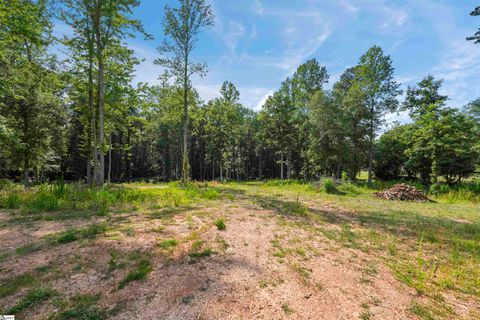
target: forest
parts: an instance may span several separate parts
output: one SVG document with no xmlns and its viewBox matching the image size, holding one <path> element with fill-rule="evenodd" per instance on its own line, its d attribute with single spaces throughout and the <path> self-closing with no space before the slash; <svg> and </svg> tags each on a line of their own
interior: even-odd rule
<svg viewBox="0 0 480 320">
<path fill-rule="evenodd" d="M 328 70 L 314 58 L 300 65 L 292 76 L 284 80 L 258 112 L 239 103 L 240 93 L 232 82 L 225 81 L 221 88 L 220 98 L 203 102 L 189 79 L 195 75 L 205 76 L 206 65 L 188 60 L 201 29 L 213 24 L 213 12 L 199 6 L 194 29 L 185 34 L 179 27 L 183 13 L 173 10 L 164 23 L 166 40 L 155 63 L 165 66 L 162 85 L 134 84 L 135 67 L 140 62 L 124 43 L 126 37 L 137 35 L 149 38 L 140 21 L 130 19 L 129 14 L 138 3 L 134 1 L 119 1 L 99 12 L 95 6 L 68 0 L 55 6 L 45 1 L 7 1 L 2 4 L 1 65 L 0 176 L 29 184 L 63 179 L 98 184 L 139 180 L 172 181 L 183 177 L 195 180 L 245 180 L 278 178 L 312 180 L 325 176 L 340 178 L 343 172 L 353 181 L 362 170 L 368 170 L 368 180 L 418 177 L 425 183 L 441 180 L 452 184 L 472 175 L 479 160 L 478 144 L 480 113 L 480 100 L 474 100 L 462 110 L 448 106 L 448 96 L 441 95 L 442 80 L 429 75 L 403 92 L 396 80 L 391 58 L 378 46 L 373 46 L 358 59 L 358 64 L 344 71 L 339 80 L 326 90 L 329 79 Z M 72 36 L 56 39 L 52 34 L 52 20 L 59 17 L 73 29 Z M 408 110 L 412 123 L 385 125 L 385 114 Z M 59 45 L 66 49 L 66 59 L 60 60 L 50 49 Z M 186 45 L 182 37 L 190 40 Z"/>
<path fill-rule="evenodd" d="M 162 37 L 153 37 L 151 27 L 136 14 L 144 0 L 0 0 L 0 319 L 9 314 L 18 319 L 80 320 L 133 319 L 402 319 L 423 320 L 480 319 L 480 99 L 473 88 L 458 85 L 468 102 L 461 106 L 452 102 L 451 79 L 442 79 L 442 72 L 428 72 L 406 86 L 395 69 L 390 48 L 378 45 L 373 32 L 358 32 L 372 42 L 351 67 L 339 58 L 342 73 L 330 70 L 315 53 L 300 61 L 256 109 L 243 101 L 244 90 L 222 70 L 223 83 L 213 99 L 203 99 L 199 85 L 209 77 L 208 66 L 197 53 L 213 46 L 205 35 L 217 25 L 219 13 L 237 15 L 236 3 L 204 0 L 168 0 L 156 5 L 164 8 L 157 18 Z M 337 4 L 356 19 L 366 19 L 356 12 L 385 11 L 396 18 L 397 27 L 402 27 L 405 17 L 390 10 L 386 1 L 308 1 L 308 5 L 326 10 Z M 137 81 L 144 62 L 131 42 L 132 38 L 155 44 L 157 51 L 151 66 L 162 69 L 155 83 Z M 265 18 L 265 8 L 286 5 L 263 0 L 252 0 L 256 23 Z M 480 50 L 480 28 L 457 40 L 470 45 L 467 50 Z M 461 18 L 479 22 L 480 6 L 473 5 Z M 416 5 L 433 4 L 428 0 L 401 3 L 413 17 Z M 435 24 L 449 27 L 446 10 L 436 19 Z M 435 2 L 431 8 L 456 7 L 458 2 Z M 241 68 L 252 67 L 251 77 L 268 77 L 246 63 Z M 296 14 L 293 6 L 280 15 Z M 454 63 L 463 60 L 452 52 Z M 425 54 L 418 49 L 419 61 Z"/>
</svg>

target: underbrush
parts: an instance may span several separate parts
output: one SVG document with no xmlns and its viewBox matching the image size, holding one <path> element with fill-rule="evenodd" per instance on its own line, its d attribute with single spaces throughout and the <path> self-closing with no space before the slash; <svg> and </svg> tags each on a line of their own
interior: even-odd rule
<svg viewBox="0 0 480 320">
<path fill-rule="evenodd" d="M 45 184 L 27 189 L 12 187 L 0 188 L 0 208 L 7 209 L 19 209 L 21 213 L 31 214 L 61 211 L 65 213 L 64 218 L 74 218 L 79 214 L 67 214 L 67 211 L 79 213 L 85 211 L 95 214 L 106 214 L 111 208 L 135 208 L 149 203 L 150 207 L 162 208 L 169 207 L 179 207 L 203 200 L 214 200 L 220 198 L 220 189 L 208 186 L 208 184 L 194 183 L 185 184 L 173 183 L 166 185 L 156 185 L 151 188 L 140 188 L 135 185 L 113 185 L 101 187 L 89 187 L 77 184 L 68 184 L 61 181 L 51 184 Z"/>
</svg>

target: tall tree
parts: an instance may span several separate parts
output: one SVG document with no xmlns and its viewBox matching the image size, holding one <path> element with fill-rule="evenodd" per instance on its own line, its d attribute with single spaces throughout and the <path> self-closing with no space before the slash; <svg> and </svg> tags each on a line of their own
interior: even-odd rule
<svg viewBox="0 0 480 320">
<path fill-rule="evenodd" d="M 372 46 L 360 59 L 359 66 L 356 68 L 358 83 L 364 96 L 367 109 L 369 147 L 368 150 L 368 183 L 372 181 L 373 150 L 376 133 L 384 120 L 385 114 L 396 111 L 398 107 L 397 95 L 401 93 L 400 86 L 393 78 L 394 69 L 392 65 L 392 59 L 388 56 L 384 55 L 383 50 L 377 46 Z"/>
<path fill-rule="evenodd" d="M 479 30 L 472 36 L 467 37 L 466 39 L 469 41 L 474 41 L 475 44 L 479 44 L 480 42 L 480 27 Z M 480 16 L 480 6 L 478 6 L 469 14 L 472 16 Z"/>
<path fill-rule="evenodd" d="M 139 0 L 84 0 L 81 2 L 76 2 L 81 8 L 76 11 L 80 14 L 86 14 L 91 23 L 92 32 L 95 45 L 94 50 L 97 68 L 97 100 L 98 122 L 98 150 L 99 163 L 98 168 L 95 174 L 95 183 L 99 185 L 104 184 L 105 166 L 105 65 L 106 51 L 111 43 L 116 43 L 128 37 L 133 37 L 135 32 L 139 32 L 144 35 L 147 40 L 150 36 L 144 32 L 143 27 L 139 20 L 130 18 L 133 8 L 139 5 Z"/>
<path fill-rule="evenodd" d="M 191 78 L 194 74 L 205 75 L 207 71 L 207 67 L 205 63 L 196 63 L 191 61 L 191 55 L 197 44 L 200 31 L 205 27 L 214 25 L 214 16 L 210 6 L 203 0 L 180 0 L 180 7 L 176 8 L 165 5 L 165 15 L 163 23 L 166 39 L 158 49 L 162 56 L 154 61 L 165 68 L 165 75 L 168 77 L 174 77 L 175 81 L 183 88 L 183 145 L 182 168 L 182 181 L 185 182 L 189 179 L 189 168 L 188 129 L 189 125 L 188 104 L 188 96 L 191 86 Z"/>
</svg>

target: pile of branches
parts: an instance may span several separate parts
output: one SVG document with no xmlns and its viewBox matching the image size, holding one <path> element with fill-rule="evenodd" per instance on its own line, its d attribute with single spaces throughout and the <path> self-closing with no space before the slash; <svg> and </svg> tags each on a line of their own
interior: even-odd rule
<svg viewBox="0 0 480 320">
<path fill-rule="evenodd" d="M 430 201 L 424 192 L 418 190 L 414 187 L 406 184 L 395 184 L 392 188 L 379 192 L 374 193 L 374 196 L 377 197 L 389 200 L 412 201 L 422 202 L 426 202 Z"/>
</svg>

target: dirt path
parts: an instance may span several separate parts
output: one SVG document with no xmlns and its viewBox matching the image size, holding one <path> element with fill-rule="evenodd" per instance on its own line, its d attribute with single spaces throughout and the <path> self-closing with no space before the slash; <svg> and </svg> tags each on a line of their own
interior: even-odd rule
<svg viewBox="0 0 480 320">
<path fill-rule="evenodd" d="M 158 221 L 141 215 L 130 215 L 116 227 L 131 230 L 132 235 L 120 238 L 102 237 L 89 244 L 75 242 L 16 257 L 16 267 L 4 261 L 0 263 L 3 278 L 9 270 L 17 275 L 28 272 L 43 264 L 54 264 L 62 276 L 51 278 L 51 286 L 70 297 L 78 293 L 101 293 L 100 306 L 110 309 L 116 307 L 117 311 L 108 317 L 115 319 L 415 319 L 408 311 L 415 293 L 394 279 L 390 272 L 379 259 L 357 249 L 347 248 L 328 239 L 311 225 L 300 227 L 301 219 L 285 216 L 276 211 L 260 207 L 247 200 L 239 200 L 172 215 L 169 220 Z M 131 282 L 122 289 L 117 288 L 118 283 L 125 274 L 125 270 L 107 271 L 112 249 L 122 253 L 138 250 L 152 254 L 152 271 L 145 280 Z M 4 248 L 15 247 L 54 230 L 70 227 L 72 223 L 42 222 L 35 226 L 28 239 L 19 229 L 16 237 L 2 228 L 0 240 Z M 215 254 L 199 259 L 192 259 L 189 255 L 193 242 L 201 243 L 202 248 L 213 248 Z M 24 314 L 27 319 L 42 319 L 56 308 L 44 305 Z M 180 239 L 179 246 L 170 251 L 158 249 L 158 240 L 166 238 Z M 227 229 L 220 231 L 212 223 L 220 216 L 225 216 Z M 3 303 L 10 305 L 21 295 L 20 291 L 15 295 L 3 299 Z M 161 225 L 165 228 L 159 234 L 150 230 Z M 72 267 L 73 260 L 84 268 Z"/>
</svg>

